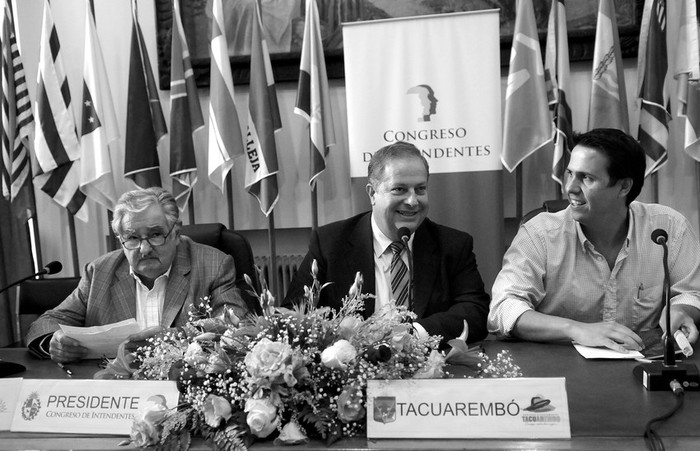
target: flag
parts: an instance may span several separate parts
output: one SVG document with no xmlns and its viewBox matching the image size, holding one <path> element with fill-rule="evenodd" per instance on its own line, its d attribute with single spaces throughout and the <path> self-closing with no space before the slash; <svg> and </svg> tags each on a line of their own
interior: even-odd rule
<svg viewBox="0 0 700 451">
<path fill-rule="evenodd" d="M 501 158 L 504 166 L 511 172 L 526 158 L 536 151 L 552 144 L 552 127 L 549 112 L 544 73 L 532 0 L 518 0 L 506 95 L 503 146 Z"/>
<path fill-rule="evenodd" d="M 234 89 L 230 64 L 222 4 L 222 0 L 213 0 L 213 10 L 211 47 L 209 122 L 208 165 L 208 174 L 211 182 L 223 192 L 226 178 L 234 163 L 234 158 L 244 153 L 242 135 L 236 106 L 234 100 Z"/>
<path fill-rule="evenodd" d="M 553 111 L 554 131 L 554 147 L 552 167 L 552 178 L 563 186 L 564 182 L 564 174 L 568 164 L 570 152 L 573 147 L 572 116 L 571 110 L 567 101 L 567 92 L 571 92 L 569 88 L 569 57 L 565 5 L 564 0 L 553 0 L 548 25 L 545 62 L 545 79 L 548 91 L 549 107 Z"/>
<path fill-rule="evenodd" d="M 129 77 L 127 100 L 127 122 L 126 127 L 124 172 L 126 177 L 130 178 L 138 187 L 145 188 L 155 186 L 162 186 L 159 167 L 158 144 L 161 138 L 167 134 L 167 129 L 149 59 L 139 23 L 135 0 L 132 0 L 132 26 Z"/>
<path fill-rule="evenodd" d="M 688 82 L 687 104 L 686 113 L 685 136 L 684 151 L 694 159 L 700 162 L 700 82 L 696 80 Z"/>
<path fill-rule="evenodd" d="M 85 31 L 85 49 L 83 71 L 83 94 L 81 132 L 81 189 L 85 195 L 99 203 L 108 209 L 113 211 L 117 198 L 112 168 L 109 145 L 119 138 L 118 128 L 102 54 L 101 48 L 97 35 L 94 14 L 91 4 L 91 0 L 85 0 L 86 8 Z"/>
<path fill-rule="evenodd" d="M 700 59 L 700 46 L 698 42 L 698 28 L 696 4 L 696 0 L 682 0 L 680 26 L 678 42 L 676 49 L 676 68 L 674 76 L 677 80 L 678 115 L 685 118 L 685 132 L 684 149 L 687 154 L 696 160 L 700 161 Z"/>
<path fill-rule="evenodd" d="M 600 0 L 599 4 L 592 70 L 591 100 L 588 121 L 588 129 L 601 128 L 613 128 L 629 133 L 629 119 L 620 44 L 613 0 Z"/>
<path fill-rule="evenodd" d="M 335 137 L 332 112 L 330 104 L 329 91 L 319 21 L 318 9 L 315 0 L 306 1 L 305 24 L 302 47 L 297 97 L 294 112 L 303 117 L 309 122 L 309 132 L 311 145 L 310 166 L 310 178 L 309 182 L 312 187 L 315 183 L 316 179 L 325 168 L 325 159 L 328 154 L 328 147 L 335 145 Z"/>
<path fill-rule="evenodd" d="M 638 60 L 638 96 L 641 100 L 638 140 L 647 154 L 646 176 L 658 170 L 667 161 L 668 129 L 668 123 L 671 119 L 669 111 L 669 98 L 665 85 L 668 68 L 666 44 L 666 0 L 646 0 L 641 24 Z"/>
<path fill-rule="evenodd" d="M 71 105 L 71 98 L 67 79 L 63 67 L 60 44 L 53 20 L 48 0 L 44 4 L 34 116 L 37 120 L 34 142 L 35 155 L 38 166 L 35 171 L 35 178 L 45 192 L 73 215 L 87 223 L 88 217 L 85 196 L 79 189 L 80 179 L 80 147 Z"/>
<path fill-rule="evenodd" d="M 197 170 L 195 152 L 195 146 L 196 134 L 205 127 L 201 110 L 187 44 L 181 17 L 179 0 L 173 0 L 173 19 L 171 53 L 171 72 L 170 95 L 171 102 L 170 123 L 171 132 L 170 141 L 170 175 L 173 180 L 173 194 L 181 211 L 184 211 L 192 189 L 197 181 Z"/>
<path fill-rule="evenodd" d="M 279 198 L 277 178 L 278 168 L 275 138 L 274 133 L 282 128 L 273 75 L 266 43 L 262 34 L 262 28 L 259 5 L 256 5 L 257 19 L 253 21 L 250 70 L 248 118 L 248 124 L 246 138 L 246 154 L 248 158 L 246 169 L 246 187 L 250 193 L 257 198 L 260 204 L 261 211 L 267 216 L 271 213 Z"/>
<path fill-rule="evenodd" d="M 17 44 L 10 0 L 4 4 L 0 35 L 2 42 L 2 90 L 0 94 L 2 98 L 2 154 L 0 160 L 0 170 L 3 197 L 11 202 L 11 207 L 17 217 L 23 222 L 36 215 L 33 190 L 31 164 L 29 152 L 29 140 L 34 127 L 31 105 L 26 83 L 22 61 Z"/>
<path fill-rule="evenodd" d="M 700 47 L 698 43 L 698 30 L 696 6 L 696 0 L 681 0 L 681 13 L 679 31 L 678 44 L 676 47 L 676 66 L 674 77 L 677 81 L 678 116 L 686 116 L 688 96 L 688 84 L 689 80 L 696 80 L 700 79 Z"/>
</svg>

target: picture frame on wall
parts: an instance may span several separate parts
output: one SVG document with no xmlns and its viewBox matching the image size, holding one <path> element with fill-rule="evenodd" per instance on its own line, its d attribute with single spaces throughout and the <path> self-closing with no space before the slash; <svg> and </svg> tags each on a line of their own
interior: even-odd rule
<svg viewBox="0 0 700 451">
<path fill-rule="evenodd" d="M 508 65 L 515 18 L 515 0 L 317 0 L 328 73 L 329 78 L 343 78 L 342 23 L 490 9 L 500 9 L 501 65 Z M 304 23 L 305 0 L 222 0 L 233 75 L 235 84 L 247 84 L 249 79 L 251 21 L 255 16 L 255 2 L 260 1 L 264 27 L 276 82 L 293 81 L 298 79 L 299 65 Z M 211 27 L 211 0 L 181 0 L 182 19 L 198 86 L 209 86 L 209 50 Z M 592 60 L 599 0 L 577 0 L 567 2 L 566 6 L 570 61 Z M 643 6 L 643 0 L 614 0 L 623 57 L 636 57 Z M 172 0 L 156 0 L 157 40 L 160 89 L 169 89 L 170 69 L 170 51 L 172 27 Z M 533 0 L 540 39 L 544 46 L 551 0 Z"/>
</svg>

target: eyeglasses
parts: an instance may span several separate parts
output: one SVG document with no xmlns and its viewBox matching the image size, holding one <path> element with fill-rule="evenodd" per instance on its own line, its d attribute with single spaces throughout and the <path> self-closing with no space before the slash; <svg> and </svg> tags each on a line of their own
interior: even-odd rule
<svg viewBox="0 0 700 451">
<path fill-rule="evenodd" d="M 128 238 L 124 240 L 120 238 L 120 241 L 124 248 L 128 250 L 135 250 L 140 248 L 142 241 L 146 241 L 153 247 L 162 246 L 174 228 L 174 226 L 167 232 L 169 233 L 164 234 L 161 232 L 156 232 L 152 233 L 146 238 L 141 238 L 133 236 Z"/>
</svg>

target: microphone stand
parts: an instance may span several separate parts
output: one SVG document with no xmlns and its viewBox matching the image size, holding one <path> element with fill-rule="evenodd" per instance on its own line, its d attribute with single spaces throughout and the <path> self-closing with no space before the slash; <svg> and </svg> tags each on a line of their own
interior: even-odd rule
<svg viewBox="0 0 700 451">
<path fill-rule="evenodd" d="M 664 271 L 663 294 L 663 301 L 666 312 L 665 322 L 667 327 L 664 339 L 664 362 L 656 362 L 646 363 L 636 366 L 633 370 L 633 374 L 648 391 L 672 391 L 671 382 L 675 380 L 686 390 L 696 391 L 700 389 L 700 375 L 696 366 L 692 364 L 676 363 L 675 358 L 674 338 L 671 332 L 670 299 L 670 275 L 668 267 L 668 249 L 665 236 L 656 237 L 652 240 L 663 247 L 663 265 Z"/>
<path fill-rule="evenodd" d="M 42 270 L 14 282 L 0 289 L 0 294 L 15 286 L 34 277 L 46 274 L 54 274 L 62 270 L 62 266 L 60 262 L 49 262 Z M 26 371 L 26 367 L 17 363 L 0 360 L 0 378 L 6 377 Z M 19 311 L 15 313 L 19 316 Z"/>
</svg>

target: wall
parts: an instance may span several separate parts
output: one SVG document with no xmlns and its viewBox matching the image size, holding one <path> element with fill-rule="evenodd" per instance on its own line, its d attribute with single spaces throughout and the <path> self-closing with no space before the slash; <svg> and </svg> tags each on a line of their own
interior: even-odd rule
<svg viewBox="0 0 700 451">
<path fill-rule="evenodd" d="M 297 90 L 294 83 L 278 83 L 278 96 L 284 128 L 278 136 L 281 196 L 275 216 L 275 225 L 281 229 L 310 227 L 310 202 L 308 192 L 308 140 L 303 137 L 304 121 L 292 112 Z M 369 207 L 365 199 L 352 198 L 346 153 L 347 133 L 344 80 L 331 80 L 330 85 L 338 144 L 332 149 L 328 167 L 319 182 L 319 220 L 321 224 L 346 217 Z M 95 0 L 95 6 L 98 34 L 101 40 L 122 137 L 120 143 L 123 148 L 125 130 L 131 20 L 129 1 Z M 698 226 L 697 186 L 694 163 L 681 149 L 684 122 L 676 117 L 671 124 L 671 149 L 669 162 L 659 173 L 659 202 L 677 208 L 690 219 L 697 232 Z M 76 118 L 81 95 L 84 21 L 85 11 L 84 0 L 53 0 L 53 11 L 71 89 Z M 42 252 L 45 263 L 54 259 L 70 262 L 70 245 L 66 239 L 67 221 L 65 211 L 37 189 Z M 43 0 L 15 0 L 19 39 L 32 98 L 35 91 Z M 551 155 L 536 154 L 524 162 L 524 212 L 540 206 L 543 200 L 555 197 L 555 187 L 549 176 Z M 76 221 L 80 266 L 107 251 L 104 237 L 109 233 L 105 212 L 90 201 L 91 221 L 87 224 Z M 206 170 L 200 170 L 194 196 L 196 222 L 228 222 L 224 197 L 207 179 Z M 234 188 L 235 228 L 241 230 L 265 229 L 267 225 L 254 200 L 243 188 L 243 164 L 237 162 L 235 169 Z M 589 103 L 591 62 L 572 64 L 572 91 L 569 95 L 575 130 L 585 130 Z M 152 0 L 138 0 L 140 21 L 153 66 L 156 74 L 155 14 Z M 625 61 L 625 75 L 632 131 L 636 133 L 639 111 L 635 94 L 637 85 L 636 58 Z M 277 240 L 284 252 L 304 252 L 306 245 L 299 232 L 278 231 Z M 515 212 L 514 173 L 503 176 L 505 216 L 513 216 Z M 680 2 L 668 2 L 669 42 L 675 42 Z M 123 178 L 123 152 L 112 156 L 119 193 L 131 188 Z M 243 130 L 245 125 L 248 90 L 247 86 L 236 86 L 236 99 Z M 251 232 L 255 253 L 268 253 L 263 232 Z M 168 142 L 159 151 L 162 169 L 168 167 Z M 200 97 L 203 113 L 207 111 L 208 91 L 200 90 Z M 168 91 L 160 93 L 164 112 L 169 113 Z M 506 91 L 507 66 L 502 68 L 502 101 Z M 645 185 L 641 200 L 651 200 L 649 187 Z M 162 179 L 169 185 L 167 170 L 162 170 Z M 485 279 L 492 280 L 494 269 L 489 269 Z M 503 250 L 493 249 L 498 261 Z M 669 66 L 673 67 L 674 55 L 669 54 Z M 447 194 L 433 191 L 430 196 L 443 196 Z M 478 238 L 480 230 L 467 230 Z M 63 274 L 72 272 L 69 264 Z M 203 154 L 197 157 L 204 164 Z M 672 82 L 670 92 L 676 92 Z M 187 211 L 183 217 L 187 223 Z"/>
</svg>

